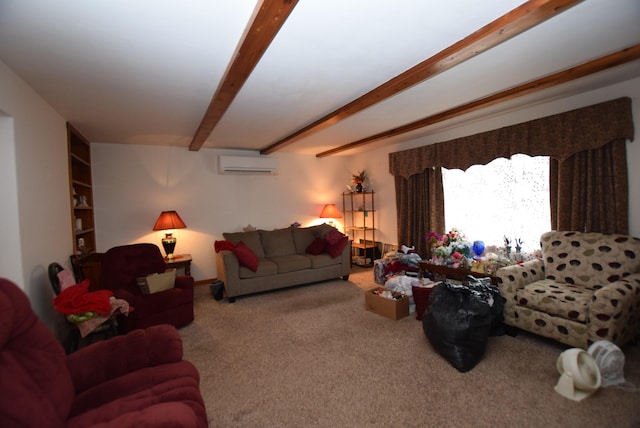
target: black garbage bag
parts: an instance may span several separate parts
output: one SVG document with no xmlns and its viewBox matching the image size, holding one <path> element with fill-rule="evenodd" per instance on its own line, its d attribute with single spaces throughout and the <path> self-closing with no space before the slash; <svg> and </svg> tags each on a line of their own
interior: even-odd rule
<svg viewBox="0 0 640 428">
<path fill-rule="evenodd" d="M 436 286 L 432 292 L 430 298 L 429 305 L 423 317 L 423 331 L 435 350 L 460 372 L 466 372 L 472 369 L 480 360 L 484 354 L 487 340 L 491 333 L 499 333 L 499 329 L 502 323 L 502 314 L 504 301 L 496 287 L 483 281 L 474 281 L 466 285 L 456 285 L 444 282 Z"/>
<path fill-rule="evenodd" d="M 503 323 L 504 317 L 504 305 L 506 300 L 500 293 L 499 288 L 491 283 L 489 278 L 478 278 L 468 275 L 465 284 L 473 294 L 474 294 L 481 300 L 487 303 L 491 308 L 491 313 L 493 317 L 490 333 L 490 336 L 505 335 L 505 328 Z"/>
</svg>

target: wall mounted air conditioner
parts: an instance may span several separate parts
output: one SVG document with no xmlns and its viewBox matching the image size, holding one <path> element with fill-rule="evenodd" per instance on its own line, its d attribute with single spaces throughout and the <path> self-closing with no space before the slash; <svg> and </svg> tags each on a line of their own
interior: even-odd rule
<svg viewBox="0 0 640 428">
<path fill-rule="evenodd" d="M 219 158 L 219 174 L 263 174 L 268 175 L 273 174 L 277 174 L 278 170 L 278 164 L 277 159 L 263 156 L 231 156 L 221 155 Z"/>
</svg>

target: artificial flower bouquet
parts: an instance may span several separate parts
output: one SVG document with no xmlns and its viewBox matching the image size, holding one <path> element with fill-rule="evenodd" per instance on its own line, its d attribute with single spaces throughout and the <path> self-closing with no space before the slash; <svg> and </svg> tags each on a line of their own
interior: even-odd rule
<svg viewBox="0 0 640 428">
<path fill-rule="evenodd" d="M 468 241 L 466 237 L 460 230 L 453 228 L 449 232 L 442 236 L 434 232 L 430 232 L 427 236 L 427 240 L 428 244 L 431 248 L 431 263 L 439 265 L 447 265 L 455 268 L 462 267 L 468 267 L 472 258 L 472 244 Z"/>
</svg>

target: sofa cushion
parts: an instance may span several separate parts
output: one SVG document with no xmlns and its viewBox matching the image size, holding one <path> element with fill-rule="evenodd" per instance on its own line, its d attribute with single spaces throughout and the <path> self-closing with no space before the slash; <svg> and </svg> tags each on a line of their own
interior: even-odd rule
<svg viewBox="0 0 640 428">
<path fill-rule="evenodd" d="M 616 281 L 640 270 L 640 240 L 629 236 L 619 235 L 606 235 L 598 233 L 591 233 L 552 231 L 541 235 L 541 244 L 547 278 L 561 282 L 586 285 L 592 287 Z"/>
<path fill-rule="evenodd" d="M 325 234 L 324 238 L 328 243 L 330 245 L 334 245 L 339 243 L 345 235 L 344 235 L 337 230 L 338 229 L 334 229 Z"/>
<path fill-rule="evenodd" d="M 317 237 L 313 241 L 306 249 L 306 253 L 313 255 L 318 255 L 322 253 L 326 250 L 328 243 L 324 238 Z"/>
<path fill-rule="evenodd" d="M 553 280 L 545 279 L 527 285 L 523 288 L 516 291 L 516 298 L 519 305 L 558 317 L 581 322 L 586 322 L 589 303 L 593 297 L 595 290 L 589 288 L 584 286 L 562 283 L 558 283 Z"/>
<path fill-rule="evenodd" d="M 341 258 L 332 258 L 328 253 L 324 253 L 317 255 L 308 255 L 311 263 L 311 267 L 315 269 L 335 265 L 341 264 Z"/>
<path fill-rule="evenodd" d="M 296 251 L 293 239 L 292 228 L 284 228 L 270 231 L 262 230 L 260 231 L 260 235 L 264 251 L 265 257 L 269 258 L 279 256 L 296 254 Z"/>
<path fill-rule="evenodd" d="M 258 231 L 250 231 L 246 232 L 223 233 L 223 237 L 227 240 L 232 242 L 237 245 L 237 243 L 241 241 L 252 250 L 255 255 L 260 259 L 265 257 L 265 254 L 262 245 L 260 234 Z"/>
<path fill-rule="evenodd" d="M 279 256 L 271 257 L 269 260 L 273 261 L 277 265 L 277 269 L 279 274 L 311 268 L 311 262 L 309 258 L 303 255 L 292 254 L 292 255 Z"/>
<path fill-rule="evenodd" d="M 239 264 L 255 272 L 257 271 L 258 265 L 258 259 L 254 252 L 242 241 L 239 241 L 236 245 L 232 251 L 238 260 Z"/>
<path fill-rule="evenodd" d="M 102 256 L 101 261 L 100 288 L 114 290 L 119 289 L 123 289 L 134 295 L 141 295 L 136 279 L 152 273 L 161 273 L 166 271 L 167 266 L 160 250 L 155 244 L 147 243 L 138 243 L 119 246 L 111 248 Z"/>
<path fill-rule="evenodd" d="M 239 271 L 239 277 L 242 279 L 260 277 L 272 275 L 277 275 L 277 265 L 273 261 L 266 259 L 259 259 L 257 270 L 255 272 L 244 266 L 240 266 Z"/>
<path fill-rule="evenodd" d="M 348 236 L 344 236 L 334 244 L 329 243 L 326 248 L 327 253 L 333 258 L 335 258 L 339 257 L 346 246 L 348 242 Z"/>
<path fill-rule="evenodd" d="M 292 233 L 297 254 L 305 254 L 309 245 L 318 237 L 315 227 L 300 227 L 296 228 L 292 228 Z"/>
</svg>

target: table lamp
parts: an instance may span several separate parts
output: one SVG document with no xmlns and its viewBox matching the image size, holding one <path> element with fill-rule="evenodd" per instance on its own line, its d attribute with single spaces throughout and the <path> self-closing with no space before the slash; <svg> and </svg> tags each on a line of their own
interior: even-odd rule
<svg viewBox="0 0 640 428">
<path fill-rule="evenodd" d="M 335 204 L 326 204 L 321 212 L 319 217 L 321 218 L 325 218 L 332 219 L 327 223 L 333 226 L 333 219 L 342 217 L 340 212 L 336 206 Z"/>
<path fill-rule="evenodd" d="M 162 240 L 162 244 L 166 254 L 166 258 L 169 259 L 175 258 L 173 253 L 176 245 L 176 238 L 172 236 L 172 229 L 186 228 L 185 224 L 176 211 L 163 211 L 158 218 L 153 228 L 154 231 L 163 230 L 165 231 L 165 236 Z"/>
</svg>

